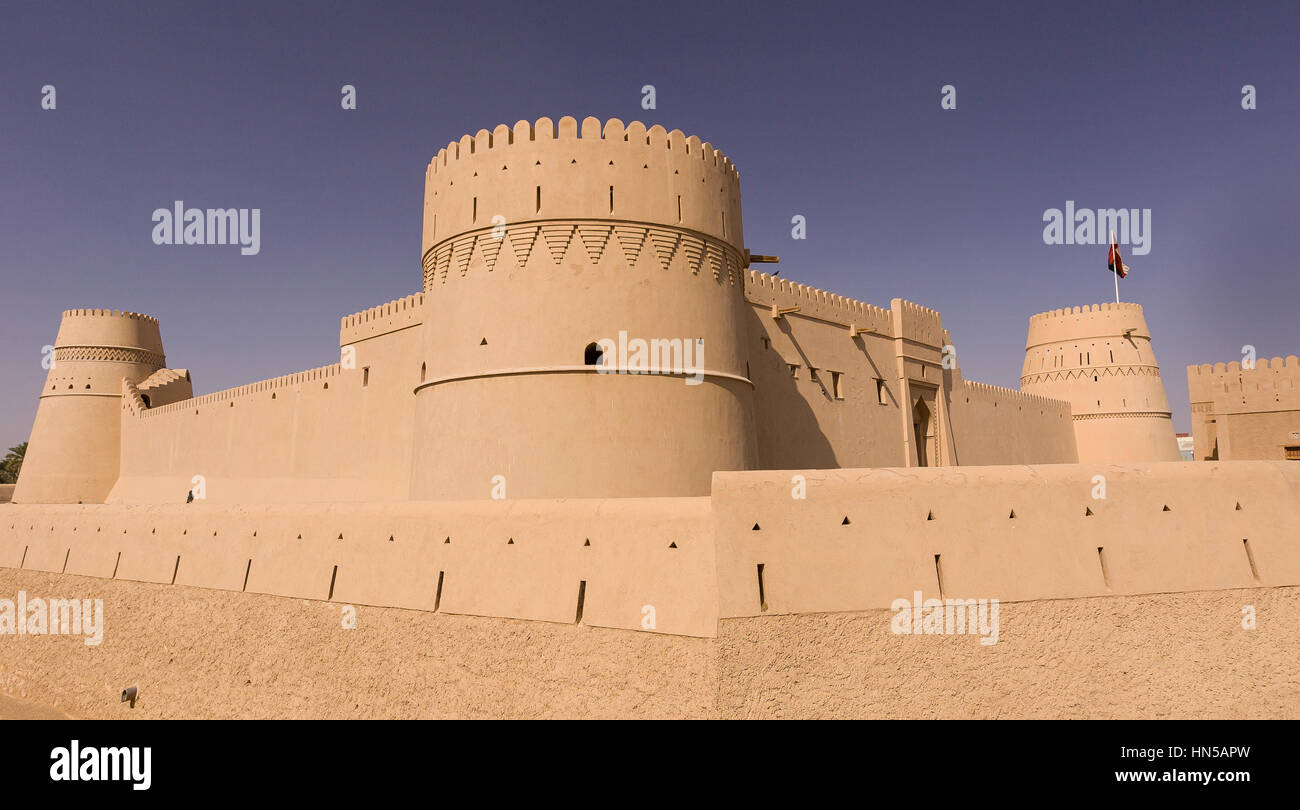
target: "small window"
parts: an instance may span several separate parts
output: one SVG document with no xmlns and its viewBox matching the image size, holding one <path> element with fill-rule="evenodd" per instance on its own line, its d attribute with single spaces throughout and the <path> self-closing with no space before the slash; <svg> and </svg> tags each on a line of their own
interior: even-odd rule
<svg viewBox="0 0 1300 810">
<path fill-rule="evenodd" d="M 363 378 L 362 383 L 364 387 L 368 386 L 370 373 L 370 367 L 363 367 Z"/>
<path fill-rule="evenodd" d="M 788 368 L 791 376 L 794 379 L 798 379 L 798 372 L 799 366 L 796 364 L 788 364 Z"/>
<path fill-rule="evenodd" d="M 422 363 L 420 373 L 420 382 L 423 383 L 426 381 L 427 365 L 428 364 Z"/>
<path fill-rule="evenodd" d="M 584 364 L 590 366 L 604 366 L 604 358 L 603 351 L 597 343 L 593 342 L 587 345 L 584 351 Z"/>
<path fill-rule="evenodd" d="M 1285 449 L 1285 460 L 1300 461 L 1300 446 L 1287 446 Z"/>
<path fill-rule="evenodd" d="M 831 372 L 832 378 L 832 394 L 835 399 L 844 399 L 843 386 L 843 372 Z"/>
<path fill-rule="evenodd" d="M 881 404 L 888 404 L 887 390 L 883 379 L 876 378 L 876 383 L 878 402 Z"/>
<path fill-rule="evenodd" d="M 762 345 L 765 351 L 766 350 L 770 349 L 771 340 L 765 336 L 761 338 Z"/>
</svg>

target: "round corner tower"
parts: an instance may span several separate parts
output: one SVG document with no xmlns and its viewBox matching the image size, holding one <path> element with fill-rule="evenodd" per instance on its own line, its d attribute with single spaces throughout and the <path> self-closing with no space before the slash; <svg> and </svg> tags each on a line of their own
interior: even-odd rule
<svg viewBox="0 0 1300 810">
<path fill-rule="evenodd" d="M 495 482 L 503 482 L 509 497 L 621 497 L 707 495 L 714 470 L 750 469 L 757 462 L 752 426 L 752 390 L 744 357 L 743 243 L 738 172 L 730 161 L 707 143 L 658 126 L 566 117 L 480 131 L 440 150 L 426 172 L 422 265 L 426 298 L 423 365 L 416 393 L 417 422 L 411 491 L 412 499 L 473 499 L 489 497 Z"/>
<path fill-rule="evenodd" d="M 1181 461 L 1173 428 L 1170 410 L 1141 305 L 1134 303 L 1108 303 L 1053 311 L 1031 316 L 1020 388 L 1025 392 L 1067 401 L 1071 406 L 1080 463 Z"/>
<path fill-rule="evenodd" d="M 136 313 L 93 309 L 65 310 L 53 349 L 53 358 L 42 393 L 27 450 L 13 498 L 15 503 L 102 503 L 119 477 L 123 379 L 139 382 L 166 365 L 158 323 L 154 318 Z"/>
</svg>

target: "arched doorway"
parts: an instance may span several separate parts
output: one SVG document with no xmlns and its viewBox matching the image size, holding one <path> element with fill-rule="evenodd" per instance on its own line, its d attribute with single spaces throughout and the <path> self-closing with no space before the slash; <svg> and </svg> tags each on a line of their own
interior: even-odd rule
<svg viewBox="0 0 1300 810">
<path fill-rule="evenodd" d="M 931 455 L 931 446 L 934 433 L 933 428 L 933 414 L 923 398 L 918 398 L 913 410 L 914 441 L 916 450 L 917 466 L 923 467 L 930 466 L 932 460 Z"/>
</svg>

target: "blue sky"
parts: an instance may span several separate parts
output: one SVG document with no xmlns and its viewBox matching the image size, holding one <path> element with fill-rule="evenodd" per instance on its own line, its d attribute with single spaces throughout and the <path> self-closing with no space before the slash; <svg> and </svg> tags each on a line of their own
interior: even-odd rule
<svg viewBox="0 0 1300 810">
<path fill-rule="evenodd" d="M 681 129 L 716 144 L 740 168 L 748 248 L 781 256 L 781 276 L 880 305 L 900 296 L 941 311 L 967 378 L 1017 388 L 1028 316 L 1040 311 L 1114 299 L 1103 246 L 1046 246 L 1042 213 L 1072 200 L 1080 207 L 1152 209 L 1151 252 L 1126 258 L 1133 269 L 1120 294 L 1144 305 L 1179 431 L 1189 429 L 1185 365 L 1238 359 L 1248 343 L 1263 357 L 1300 353 L 1300 285 L 1294 241 L 1300 204 L 1300 12 L 1286 3 L 772 3 L 741 3 L 135 3 L 131 4 L 7 3 L 0 37 L 0 447 L 26 439 L 44 377 L 40 348 L 52 342 L 63 308 L 127 308 L 160 318 L 170 366 L 190 368 L 199 394 L 337 361 L 338 318 L 418 290 L 423 170 L 437 149 L 466 132 L 544 116 L 617 117 Z M 158 247 L 151 242 L 152 212 L 179 199 L 197 207 L 261 208 L 262 251 L 243 257 L 235 247 Z M 358 110 L 339 108 L 343 84 L 357 87 Z M 957 110 L 940 110 L 940 87 L 956 86 Z M 41 86 L 56 86 L 57 110 L 41 110 Z M 641 110 L 641 87 L 655 85 L 657 110 Z M 1256 86 L 1257 110 L 1241 109 L 1242 85 Z M 807 240 L 791 239 L 791 217 L 807 219 Z"/>
</svg>

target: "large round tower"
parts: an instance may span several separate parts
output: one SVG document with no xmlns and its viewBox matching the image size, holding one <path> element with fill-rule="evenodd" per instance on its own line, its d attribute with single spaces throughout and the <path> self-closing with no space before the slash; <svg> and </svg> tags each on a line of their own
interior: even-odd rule
<svg viewBox="0 0 1300 810">
<path fill-rule="evenodd" d="M 411 494 L 413 499 L 707 495 L 713 470 L 751 469 L 757 460 L 752 427 L 752 393 L 744 353 L 743 241 L 738 173 L 729 160 L 705 142 L 658 126 L 566 117 L 480 131 L 440 150 L 426 173 L 423 256 L 426 311 Z"/>
<path fill-rule="evenodd" d="M 108 310 L 78 309 L 65 311 L 54 346 L 53 361 L 46 380 L 13 501 L 17 503 L 103 503 L 119 476 L 122 379 L 139 382 L 166 364 L 157 320 L 141 314 Z"/>
<path fill-rule="evenodd" d="M 1135 303 L 1110 303 L 1042 313 L 1031 317 L 1020 390 L 1070 402 L 1080 463 L 1175 461 L 1181 460 L 1172 424 L 1171 414 L 1141 306 Z"/>
</svg>

